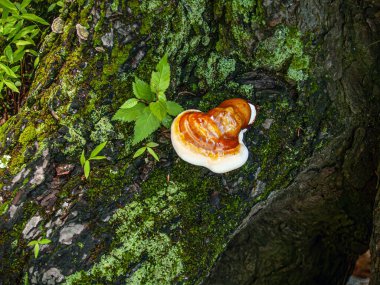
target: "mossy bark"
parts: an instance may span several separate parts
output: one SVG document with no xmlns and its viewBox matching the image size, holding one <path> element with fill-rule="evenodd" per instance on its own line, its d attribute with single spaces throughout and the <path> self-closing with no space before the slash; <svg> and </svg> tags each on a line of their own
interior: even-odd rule
<svg viewBox="0 0 380 285">
<path fill-rule="evenodd" d="M 379 7 L 366 1 L 286 1 L 179 1 L 90 1 L 67 1 L 61 17 L 65 23 L 62 34 L 49 33 L 40 49 L 43 55 L 27 101 L 21 112 L 0 127 L 0 158 L 7 154 L 7 168 L 0 168 L 1 205 L 0 244 L 2 261 L 0 279 L 3 284 L 20 283 L 23 278 L 34 284 L 248 284 L 337 284 L 344 281 L 356 256 L 368 247 L 372 224 L 372 214 L 378 178 L 379 146 L 379 68 L 378 45 Z M 223 175 L 217 175 L 179 160 L 170 145 L 167 129 L 161 129 L 149 138 L 160 143 L 157 151 L 161 158 L 157 164 L 151 156 L 133 159 L 137 147 L 131 145 L 133 125 L 113 122 L 111 118 L 121 104 L 133 96 L 131 84 L 135 75 L 147 81 L 157 61 L 166 51 L 169 55 L 172 77 L 168 97 L 188 108 L 208 110 L 227 98 L 242 97 L 257 105 L 259 111 L 256 123 L 247 133 L 245 140 L 250 152 L 249 160 L 242 168 Z M 90 179 L 84 180 L 79 158 L 83 148 L 87 154 L 102 141 L 109 141 L 103 152 L 109 159 L 91 163 Z M 42 248 L 36 260 L 27 242 L 45 237 L 52 239 L 51 243 Z M 86 40 L 78 40 L 76 24 L 86 28 L 90 34 Z"/>
</svg>

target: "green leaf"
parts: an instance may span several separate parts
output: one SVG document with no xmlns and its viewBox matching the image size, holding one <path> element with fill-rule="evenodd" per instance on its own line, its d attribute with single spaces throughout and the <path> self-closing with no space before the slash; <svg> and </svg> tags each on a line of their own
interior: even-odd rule
<svg viewBox="0 0 380 285">
<path fill-rule="evenodd" d="M 18 11 L 17 10 L 16 6 L 10 1 L 8 0 L 0 0 L 0 6 L 7 9 L 16 12 L 14 11 Z"/>
<path fill-rule="evenodd" d="M 151 147 L 158 147 L 156 146 L 160 145 L 154 142 L 150 142 L 145 146 L 153 148 Z"/>
<path fill-rule="evenodd" d="M 89 160 L 100 160 L 108 158 L 105 156 L 97 156 L 89 158 Z"/>
<path fill-rule="evenodd" d="M 13 63 L 13 53 L 12 49 L 10 45 L 6 45 L 8 46 L 4 49 L 4 53 L 8 59 L 9 62 L 12 63 Z"/>
<path fill-rule="evenodd" d="M 172 128 L 171 127 L 172 121 L 173 121 L 172 117 L 171 117 L 169 115 L 165 116 L 165 117 L 161 123 L 168 129 Z"/>
<path fill-rule="evenodd" d="M 145 100 L 149 102 L 154 101 L 155 97 L 150 88 L 148 84 L 145 82 L 136 77 L 135 80 L 135 81 L 132 86 L 133 88 L 133 92 L 136 97 L 140 99 Z"/>
<path fill-rule="evenodd" d="M 168 63 L 168 57 L 166 53 L 161 60 L 159 62 L 156 67 L 156 71 L 152 73 L 151 79 L 150 83 L 151 91 L 157 94 L 157 93 L 161 92 L 165 92 L 166 90 L 169 86 L 170 82 L 170 66 Z"/>
<path fill-rule="evenodd" d="M 7 66 L 1 63 L 0 64 L 0 68 L 9 76 L 13 78 L 17 78 L 17 75 Z"/>
<path fill-rule="evenodd" d="M 37 258 L 39 253 L 39 245 L 37 242 L 34 247 L 34 252 L 35 258 Z"/>
<path fill-rule="evenodd" d="M 95 157 L 105 146 L 107 144 L 107 140 L 106 142 L 104 142 L 100 144 L 91 152 L 90 157 L 91 158 Z"/>
<path fill-rule="evenodd" d="M 146 105 L 140 102 L 138 104 L 133 107 L 129 109 L 119 109 L 115 114 L 112 119 L 112 120 L 116 120 L 126 122 L 131 122 L 137 120 L 137 119 L 142 113 Z"/>
<path fill-rule="evenodd" d="M 134 136 L 132 144 L 134 145 L 138 143 L 147 137 L 160 127 L 160 122 L 155 115 L 151 112 L 149 107 L 146 107 L 143 112 L 137 119 L 135 125 L 134 132 Z"/>
<path fill-rule="evenodd" d="M 161 92 L 158 92 L 157 96 L 159 101 L 164 102 L 166 102 L 167 101 L 165 93 L 160 91 Z"/>
<path fill-rule="evenodd" d="M 34 41 L 30 40 L 18 40 L 14 42 L 17 46 L 22 46 L 31 45 L 35 45 Z"/>
<path fill-rule="evenodd" d="M 37 67 L 40 61 L 40 57 L 39 56 L 35 58 L 37 59 L 34 60 L 34 65 L 33 63 L 34 68 L 38 68 Z"/>
<path fill-rule="evenodd" d="M 1 80 L 0 83 L 0 100 L 2 98 L 1 95 L 1 91 L 3 90 L 4 84 L 3 80 Z"/>
<path fill-rule="evenodd" d="M 26 13 L 21 15 L 21 18 L 35 22 L 36 22 L 40 23 L 44 25 L 48 25 L 50 24 L 43 19 L 34 14 Z M 4 1 L 5 0 L 0 0 L 0 1 Z"/>
<path fill-rule="evenodd" d="M 17 87 L 16 87 L 14 83 L 8 80 L 4 79 L 3 81 L 7 86 L 8 87 L 13 91 L 19 93 L 19 91 Z"/>
<path fill-rule="evenodd" d="M 32 0 L 23 0 L 20 7 L 22 8 L 20 9 L 25 9 L 30 3 Z"/>
<path fill-rule="evenodd" d="M 13 55 L 14 57 L 14 62 L 16 62 L 20 61 L 23 57 L 25 53 L 24 46 L 20 46 L 14 53 Z"/>
<path fill-rule="evenodd" d="M 86 159 L 84 166 L 84 173 L 86 180 L 89 176 L 90 170 L 90 162 L 87 160 Z"/>
<path fill-rule="evenodd" d="M 148 147 L 147 148 L 148 152 L 158 161 L 159 161 L 159 157 L 158 156 L 152 148 Z"/>
<path fill-rule="evenodd" d="M 30 49 L 26 49 L 25 52 L 29 53 L 35 56 L 38 56 L 38 52 L 37 52 L 34 50 Z"/>
<path fill-rule="evenodd" d="M 47 239 L 40 239 L 42 240 L 38 241 L 39 244 L 43 244 L 42 245 L 51 243 L 51 240 Z"/>
<path fill-rule="evenodd" d="M 30 242 L 26 245 L 28 246 L 32 246 L 38 243 L 38 241 L 34 240 Z"/>
<path fill-rule="evenodd" d="M 80 157 L 80 161 L 82 168 L 84 166 L 86 159 L 85 160 L 85 155 L 84 150 L 83 150 Z"/>
<path fill-rule="evenodd" d="M 56 7 L 56 3 L 54 3 L 50 5 L 47 11 L 50 12 Z"/>
<path fill-rule="evenodd" d="M 135 98 L 130 98 L 132 99 L 128 99 L 120 108 L 121 109 L 129 109 L 135 106 L 139 101 L 139 100 Z"/>
<path fill-rule="evenodd" d="M 145 151 L 146 149 L 146 147 L 141 147 L 143 148 L 138 149 L 133 156 L 133 158 L 135 158 L 142 155 Z"/>
<path fill-rule="evenodd" d="M 149 104 L 149 107 L 152 113 L 158 118 L 160 122 L 163 120 L 167 113 L 166 104 L 160 101 L 156 101 Z"/>
<path fill-rule="evenodd" d="M 179 114 L 184 111 L 181 105 L 180 105 L 175 102 L 171 101 L 167 101 L 166 104 L 168 113 L 173 116 L 177 116 Z"/>
</svg>

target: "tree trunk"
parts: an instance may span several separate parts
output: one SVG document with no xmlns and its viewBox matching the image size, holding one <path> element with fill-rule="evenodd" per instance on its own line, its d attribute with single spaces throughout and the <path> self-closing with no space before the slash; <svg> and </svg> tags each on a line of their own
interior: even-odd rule
<svg viewBox="0 0 380 285">
<path fill-rule="evenodd" d="M 356 257 L 369 247 L 373 213 L 378 213 L 380 205 L 374 207 L 379 171 L 379 54 L 380 5 L 369 1 L 237 1 L 180 1 L 98 1 L 66 1 L 61 17 L 64 22 L 63 34 L 49 33 L 41 47 L 42 57 L 28 99 L 21 112 L 0 127 L 0 156 L 11 156 L 6 168 L 0 169 L 1 208 L 0 237 L 0 284 L 19 284 L 26 278 L 30 284 L 290 284 L 344 284 Z M 239 97 L 246 98 L 258 107 L 258 118 L 244 139 L 250 151 L 248 162 L 240 169 L 222 175 L 182 162 L 172 149 L 167 129 L 162 128 L 148 139 L 161 143 L 157 150 L 161 160 L 157 163 L 149 156 L 134 159 L 133 155 L 139 146 L 132 146 L 133 124 L 110 121 L 113 115 L 124 101 L 133 96 L 131 86 L 135 75 L 146 81 L 163 53 L 168 53 L 171 67 L 171 84 L 167 96 L 188 109 L 208 110 L 227 98 Z M 99 144 L 108 141 L 103 153 L 108 159 L 91 162 L 90 178 L 85 180 L 79 158 L 83 149 L 87 155 Z M 374 281 L 380 275 L 378 256 L 379 224 L 376 215 L 372 243 Z M 28 242 L 48 237 L 52 243 L 41 245 L 38 257 L 34 258 L 33 249 Z M 86 28 L 90 35 L 79 40 L 77 23 Z"/>
</svg>

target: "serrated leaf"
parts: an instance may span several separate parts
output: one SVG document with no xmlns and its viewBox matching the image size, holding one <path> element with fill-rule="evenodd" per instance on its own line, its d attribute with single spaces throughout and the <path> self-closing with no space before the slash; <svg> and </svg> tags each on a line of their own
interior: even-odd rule
<svg viewBox="0 0 380 285">
<path fill-rule="evenodd" d="M 34 240 L 30 242 L 26 245 L 28 246 L 32 246 L 38 243 L 38 241 Z"/>
<path fill-rule="evenodd" d="M 136 97 L 140 99 L 145 100 L 149 102 L 153 101 L 155 98 L 155 97 L 150 88 L 148 84 L 148 83 L 145 82 L 136 77 L 135 80 L 135 81 L 132 86 L 133 88 L 133 92 Z"/>
<path fill-rule="evenodd" d="M 147 148 L 148 152 L 158 161 L 159 161 L 159 157 L 158 156 L 152 148 L 148 147 Z"/>
<path fill-rule="evenodd" d="M 94 156 L 96 157 L 92 157 L 88 160 L 100 160 L 108 158 L 105 156 Z"/>
<path fill-rule="evenodd" d="M 39 253 L 39 245 L 37 242 L 34 247 L 34 252 L 35 258 L 37 258 Z"/>
<path fill-rule="evenodd" d="M 167 128 L 170 129 L 173 119 L 169 115 L 165 116 L 165 117 L 161 123 Z"/>
<path fill-rule="evenodd" d="M 82 168 L 84 166 L 86 159 L 85 160 L 85 155 L 84 150 L 83 150 L 80 157 L 80 161 Z"/>
<path fill-rule="evenodd" d="M 112 120 L 116 120 L 126 122 L 131 122 L 137 120 L 137 119 L 142 113 L 146 105 L 140 102 L 138 104 L 133 107 L 129 109 L 119 109 L 115 114 L 112 119 Z"/>
<path fill-rule="evenodd" d="M 17 78 L 17 75 L 7 66 L 1 63 L 0 64 L 0 68 L 9 76 L 13 78 Z"/>
<path fill-rule="evenodd" d="M 140 156 L 145 152 L 146 148 L 147 147 L 143 147 L 139 149 L 138 149 L 133 156 L 133 158 L 139 157 Z"/>
<path fill-rule="evenodd" d="M 152 113 L 157 117 L 160 122 L 163 120 L 167 113 L 167 111 L 166 104 L 160 101 L 156 101 L 149 104 L 149 107 Z"/>
<path fill-rule="evenodd" d="M 84 166 L 84 173 L 86 180 L 89 176 L 90 170 L 90 162 L 87 160 L 86 159 Z"/>
<path fill-rule="evenodd" d="M 42 240 L 38 241 L 39 244 L 43 244 L 42 245 L 51 243 L 51 240 L 47 239 L 40 239 Z"/>
<path fill-rule="evenodd" d="M 171 115 L 173 116 L 177 116 L 179 114 L 184 111 L 182 107 L 182 106 L 175 102 L 171 101 L 167 101 L 166 104 L 167 108 L 167 112 Z"/>
<path fill-rule="evenodd" d="M 104 148 L 107 143 L 107 142 L 107 141 L 100 144 L 97 146 L 96 147 L 91 153 L 90 156 L 90 158 L 92 158 L 96 156 L 97 156 L 98 153 Z"/>
<path fill-rule="evenodd" d="M 11 1 L 7 0 L 0 0 L 0 6 L 2 6 L 2 7 L 15 12 L 16 10 L 17 12 L 17 8 L 16 7 Z"/>
<path fill-rule="evenodd" d="M 38 15 L 27 13 L 21 15 L 21 18 L 35 22 L 45 25 L 49 25 L 49 23 L 45 21 L 45 20 L 40 17 L 36 16 Z M 1 1 L 3 0 L 0 0 Z"/>
<path fill-rule="evenodd" d="M 160 145 L 154 142 L 150 142 L 145 146 L 149 147 L 153 148 L 154 147 L 158 147 L 156 146 Z"/>
<path fill-rule="evenodd" d="M 138 143 L 147 137 L 160 127 L 160 122 L 155 115 L 151 112 L 149 107 L 145 107 L 142 114 L 137 118 L 135 125 L 134 132 L 134 136 L 132 144 L 134 145 Z"/>
<path fill-rule="evenodd" d="M 151 80 L 150 83 L 151 91 L 157 94 L 160 92 L 165 92 L 168 87 L 169 87 L 170 81 L 170 66 L 168 63 L 168 57 L 166 53 L 159 62 L 156 67 L 156 71 L 152 72 Z"/>
<path fill-rule="evenodd" d="M 132 99 L 128 99 L 120 108 L 121 109 L 129 109 L 135 106 L 139 101 L 139 100 L 135 98 L 130 98 Z"/>
<path fill-rule="evenodd" d="M 12 49 L 10 45 L 6 45 L 8 46 L 4 49 L 4 53 L 8 59 L 9 62 L 12 63 L 13 63 L 13 53 Z"/>
<path fill-rule="evenodd" d="M 6 80 L 4 79 L 3 81 L 7 86 L 8 87 L 13 91 L 19 93 L 19 91 L 17 87 L 16 87 L 14 83 L 8 80 Z"/>
<path fill-rule="evenodd" d="M 164 102 L 166 102 L 167 101 L 165 93 L 160 91 L 161 92 L 158 92 L 157 96 L 159 101 Z"/>
</svg>

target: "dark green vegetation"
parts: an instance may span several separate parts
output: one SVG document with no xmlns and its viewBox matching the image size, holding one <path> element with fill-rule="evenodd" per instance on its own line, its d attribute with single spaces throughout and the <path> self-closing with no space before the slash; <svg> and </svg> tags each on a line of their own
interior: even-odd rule
<svg viewBox="0 0 380 285">
<path fill-rule="evenodd" d="M 309 165 L 311 155 L 327 149 L 331 140 L 350 127 L 340 118 L 352 116 L 347 106 L 329 95 L 334 72 L 321 71 L 320 60 L 326 57 L 322 39 L 317 28 L 299 26 L 289 20 L 274 17 L 272 12 L 286 8 L 277 3 L 265 8 L 262 1 L 137 1 L 80 1 L 66 2 L 60 17 L 64 21 L 63 34 L 47 33 L 41 48 L 41 59 L 26 103 L 20 112 L 0 127 L 0 157 L 10 155 L 6 168 L 0 168 L 1 213 L 0 236 L 1 256 L 7 261 L 2 264 L 0 277 L 4 284 L 22 280 L 27 271 L 31 282 L 46 284 L 50 273 L 55 272 L 55 281 L 70 284 L 199 284 L 208 275 L 219 255 L 224 251 L 232 235 L 255 205 L 264 205 L 269 195 L 288 191 L 287 187 L 296 183 L 298 174 Z M 158 163 L 151 157 L 134 159 L 133 155 L 140 146 L 132 146 L 134 125 L 110 120 L 125 101 L 134 97 L 132 86 L 135 76 L 148 82 L 155 65 L 166 52 L 170 58 L 171 78 L 166 94 L 167 98 L 180 104 L 186 109 L 194 108 L 206 111 L 228 98 L 239 97 L 246 98 L 257 106 L 259 111 L 256 123 L 246 134 L 245 140 L 251 156 L 242 168 L 223 175 L 217 175 L 179 160 L 171 147 L 167 129 L 162 127 L 147 138 L 159 142 L 156 152 L 161 157 Z M 88 153 L 101 143 L 109 141 L 101 153 L 110 159 L 97 161 L 91 167 L 91 180 L 82 180 L 83 171 L 78 159 L 83 149 Z M 53 241 L 42 250 L 35 260 L 27 242 L 45 236 Z M 88 35 L 87 39 L 77 37 L 77 23 L 83 27 L 79 32 Z M 35 220 L 35 226 L 25 231 Z"/>
</svg>

